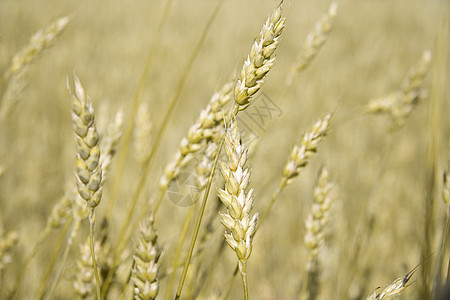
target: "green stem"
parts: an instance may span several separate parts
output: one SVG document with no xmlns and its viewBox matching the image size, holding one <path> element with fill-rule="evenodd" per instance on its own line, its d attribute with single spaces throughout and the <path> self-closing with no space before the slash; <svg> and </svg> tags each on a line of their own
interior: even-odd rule
<svg viewBox="0 0 450 300">
<path fill-rule="evenodd" d="M 222 138 L 217 152 L 214 163 L 205 191 L 198 218 L 196 224 L 191 242 L 188 253 L 185 263 L 175 299 L 180 299 L 185 280 L 192 256 L 196 241 L 199 231 L 203 217 L 208 197 L 211 187 L 214 175 L 220 155 L 225 139 L 225 134 Z"/>
</svg>

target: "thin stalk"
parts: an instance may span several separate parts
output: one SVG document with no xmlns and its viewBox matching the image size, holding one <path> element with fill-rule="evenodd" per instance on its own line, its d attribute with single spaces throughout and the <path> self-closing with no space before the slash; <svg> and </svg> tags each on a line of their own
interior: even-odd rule
<svg viewBox="0 0 450 300">
<path fill-rule="evenodd" d="M 218 148 L 214 163 L 205 191 L 198 218 L 196 224 L 191 242 L 188 253 L 183 270 L 175 298 L 175 300 L 180 299 L 185 280 L 192 256 L 195 245 L 196 240 L 198 236 L 199 231 L 203 217 L 208 197 L 211 187 L 214 175 L 222 148 L 225 140 L 225 133 L 221 140 L 221 142 Z"/>
<path fill-rule="evenodd" d="M 171 294 L 175 279 L 176 273 L 176 271 L 182 248 L 183 245 L 186 237 L 190 222 L 192 218 L 195 205 L 191 205 L 191 206 L 185 221 L 181 234 L 172 266 L 172 272 L 167 291 L 167 294 L 166 299 L 170 299 L 171 298 Z"/>
<path fill-rule="evenodd" d="M 95 254 L 94 239 L 94 233 L 95 217 L 94 208 L 91 208 L 91 212 L 89 216 L 90 230 L 90 248 L 92 261 L 95 280 L 96 284 L 96 288 L 97 298 L 99 300 L 101 299 L 101 293 L 100 282 L 97 265 Z"/>
<path fill-rule="evenodd" d="M 107 211 L 107 220 L 111 220 L 115 204 L 117 197 L 123 171 L 130 144 L 137 112 L 141 102 L 143 90 L 144 90 L 153 62 L 154 54 L 161 38 L 162 30 L 169 13 L 172 1 L 173 0 L 166 0 L 162 16 L 159 23 L 148 54 L 143 72 L 140 79 L 138 87 L 134 99 L 128 122 L 123 137 L 122 148 L 118 159 L 117 168 L 114 179 L 109 204 Z"/>
<path fill-rule="evenodd" d="M 61 247 L 62 246 L 65 235 L 66 234 L 70 224 L 70 222 L 67 222 L 64 227 L 60 234 L 56 245 L 53 252 L 50 260 L 48 264 L 47 269 L 42 282 L 39 289 L 37 299 L 42 299 L 44 294 L 46 285 L 51 274 L 53 268 L 56 261 L 57 256 Z"/>
<path fill-rule="evenodd" d="M 244 290 L 244 300 L 248 300 L 248 284 L 247 279 L 246 266 L 246 262 L 240 262 L 241 267 L 240 269 L 240 273 L 242 278 Z"/>
</svg>

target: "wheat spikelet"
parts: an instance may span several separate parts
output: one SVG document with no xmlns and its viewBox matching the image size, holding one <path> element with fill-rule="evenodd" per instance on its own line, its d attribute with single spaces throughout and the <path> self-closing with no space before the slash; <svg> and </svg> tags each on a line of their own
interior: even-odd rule
<svg viewBox="0 0 450 300">
<path fill-rule="evenodd" d="M 280 36 L 285 26 L 285 19 L 282 15 L 282 9 L 283 1 L 281 1 L 279 5 L 267 19 L 260 32 L 253 44 L 250 53 L 244 63 L 243 67 L 234 87 L 234 94 L 235 104 L 231 115 L 236 116 L 238 112 L 247 108 L 250 104 L 250 98 L 257 92 L 258 92 L 264 82 L 265 75 L 269 72 L 275 61 L 274 53 L 279 43 Z"/>
<path fill-rule="evenodd" d="M 12 262 L 11 252 L 15 245 L 17 244 L 18 240 L 18 236 L 17 232 L 13 231 L 11 231 L 7 233 L 5 233 L 2 225 L 0 225 L 0 275 L 6 265 Z"/>
<path fill-rule="evenodd" d="M 248 192 L 248 187 L 250 174 L 249 170 L 246 166 L 247 156 L 247 150 L 241 141 L 239 130 L 235 121 L 234 120 L 226 130 L 225 143 L 225 147 L 227 158 L 227 162 L 221 162 L 221 170 L 225 183 L 225 189 L 219 189 L 218 194 L 221 200 L 227 208 L 227 213 L 221 213 L 222 223 L 227 229 L 225 236 L 227 242 L 236 254 L 239 262 L 239 269 L 243 280 L 245 297 L 247 300 L 248 294 L 246 276 L 246 265 L 252 251 L 252 242 L 258 219 L 258 214 L 250 215 L 253 205 L 254 197 L 252 188 Z"/>
<path fill-rule="evenodd" d="M 323 167 L 320 172 L 317 184 L 314 190 L 314 201 L 312 205 L 310 213 L 305 223 L 306 227 L 306 233 L 304 238 L 304 242 L 308 252 L 307 256 L 306 271 L 307 272 L 306 281 L 303 298 L 309 300 L 316 299 L 320 289 L 319 274 L 320 276 L 320 265 L 318 259 L 318 255 L 324 241 L 323 230 L 328 220 L 328 214 L 332 199 L 329 193 L 335 184 L 329 181 L 329 172 Z"/>
<path fill-rule="evenodd" d="M 287 86 L 291 84 L 296 73 L 300 72 L 307 68 L 323 46 L 327 40 L 333 28 L 338 6 L 337 2 L 332 2 L 329 7 L 326 13 L 322 15 L 319 21 L 315 24 L 314 28 L 307 36 L 300 54 L 296 63 L 292 68 L 286 82 Z"/>
<path fill-rule="evenodd" d="M 94 111 L 91 100 L 86 95 L 78 77 L 74 74 L 74 80 L 75 94 L 72 93 L 68 82 L 67 84 L 72 101 L 72 121 L 73 129 L 75 133 L 77 153 L 76 184 L 79 195 L 84 199 L 89 207 L 94 208 L 100 203 L 102 192 L 102 169 L 100 163 L 100 151 L 98 145 L 99 138 L 95 124 Z"/>
<path fill-rule="evenodd" d="M 135 263 L 132 272 L 132 280 L 134 284 L 134 298 L 138 300 L 144 300 L 155 299 L 159 290 L 158 273 L 159 267 L 158 262 L 161 252 L 157 244 L 157 233 L 154 227 L 152 215 L 151 217 L 145 219 L 141 225 L 140 232 L 140 237 L 137 245 L 135 254 L 133 258 Z"/>
<path fill-rule="evenodd" d="M 317 151 L 318 145 L 326 134 L 329 126 L 330 120 L 332 115 L 330 113 L 324 117 L 320 119 L 313 125 L 311 129 L 304 134 L 300 143 L 294 145 L 293 149 L 291 150 L 290 157 L 284 168 L 283 173 L 283 178 L 282 180 L 286 181 L 286 184 L 290 184 L 294 178 L 298 176 L 300 170 L 306 166 L 309 160 Z"/>
<path fill-rule="evenodd" d="M 427 93 L 423 86 L 423 82 L 431 61 L 431 52 L 426 49 L 417 65 L 413 66 L 404 80 L 399 90 L 381 98 L 371 100 L 366 107 L 366 112 L 371 114 L 382 113 L 386 113 L 391 116 L 393 123 L 392 127 L 395 129 L 402 126 L 411 112 L 417 105 L 420 100 L 426 97 Z"/>
</svg>

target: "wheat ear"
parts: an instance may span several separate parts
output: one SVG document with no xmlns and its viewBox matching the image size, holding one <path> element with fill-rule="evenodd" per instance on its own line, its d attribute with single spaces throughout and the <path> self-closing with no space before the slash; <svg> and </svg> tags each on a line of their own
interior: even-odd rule
<svg viewBox="0 0 450 300">
<path fill-rule="evenodd" d="M 426 49 L 417 65 L 413 66 L 404 80 L 399 90 L 383 97 L 371 100 L 366 107 L 365 111 L 372 114 L 383 113 L 390 115 L 393 123 L 391 128 L 395 129 L 400 127 L 405 124 L 406 119 L 414 108 L 415 108 L 420 100 L 426 97 L 427 93 L 426 89 L 423 86 L 424 79 L 429 67 L 431 59 L 431 52 Z"/>
<path fill-rule="evenodd" d="M 52 43 L 61 33 L 67 24 L 71 19 L 67 16 L 58 19 L 45 28 L 40 30 L 33 35 L 30 40 L 27 46 L 14 56 L 12 59 L 11 65 L 3 76 L 2 80 L 7 80 L 13 75 L 18 73 L 33 62 L 45 49 L 49 47 Z"/>
<path fill-rule="evenodd" d="M 101 300 L 100 293 L 100 284 L 95 253 L 93 233 L 94 229 L 95 219 L 94 208 L 100 204 L 102 193 L 102 167 L 100 164 L 100 150 L 98 145 L 99 139 L 95 123 L 94 111 L 91 100 L 86 95 L 80 81 L 76 75 L 74 75 L 74 83 L 75 93 L 72 93 L 68 82 L 68 87 L 72 102 L 72 123 L 75 134 L 77 158 L 76 179 L 76 184 L 79 196 L 86 201 L 87 206 L 90 208 L 89 220 L 90 224 L 90 241 L 92 261 L 96 282 L 97 298 Z"/>
<path fill-rule="evenodd" d="M 329 193 L 335 184 L 329 181 L 329 173 L 324 167 L 320 171 L 318 181 L 313 193 L 314 201 L 307 219 L 305 223 L 306 227 L 306 233 L 304 239 L 305 246 L 307 250 L 306 276 L 302 299 L 312 300 L 317 298 L 320 290 L 320 284 L 319 277 L 321 268 L 318 258 L 319 252 L 324 242 L 324 236 L 323 231 L 329 217 L 328 213 L 330 208 L 332 199 Z"/>
<path fill-rule="evenodd" d="M 260 225 L 267 216 L 284 188 L 292 182 L 299 174 L 302 169 L 305 168 L 309 160 L 317 153 L 318 146 L 327 133 L 329 127 L 332 114 L 329 114 L 320 119 L 304 134 L 299 143 L 295 144 L 292 149 L 288 160 L 284 167 L 282 177 L 278 187 L 275 191 L 268 206 L 260 218 Z"/>
<path fill-rule="evenodd" d="M 161 252 L 157 244 L 157 233 L 154 227 L 152 215 L 144 220 L 141 224 L 139 241 L 136 246 L 136 251 L 134 257 L 134 265 L 131 278 L 134 284 L 134 298 L 140 300 L 146 300 L 155 299 L 158 293 L 159 289 L 158 274 L 159 264 L 158 262 Z"/>
<path fill-rule="evenodd" d="M 235 105 L 232 111 L 232 115 L 236 116 L 239 111 L 243 110 L 249 106 L 251 98 L 261 87 L 263 85 L 265 76 L 270 70 L 274 64 L 275 60 L 274 53 L 278 46 L 279 42 L 280 36 L 285 26 L 285 18 L 282 17 L 282 9 L 283 1 L 281 1 L 279 5 L 267 19 L 262 28 L 259 34 L 255 40 L 249 53 L 234 87 L 234 93 Z"/>
<path fill-rule="evenodd" d="M 332 2 L 329 7 L 326 13 L 322 15 L 319 21 L 315 24 L 314 28 L 307 36 L 304 43 L 303 47 L 295 64 L 292 68 L 286 80 L 286 84 L 287 86 L 291 85 L 296 74 L 306 69 L 310 64 L 319 52 L 327 40 L 333 28 L 338 6 L 337 2 Z"/>
<path fill-rule="evenodd" d="M 388 284 L 379 294 L 375 291 L 366 298 L 366 300 L 380 300 L 384 299 L 386 300 L 394 298 L 400 295 L 403 290 L 407 287 L 406 285 L 409 281 L 413 275 L 417 268 L 416 266 L 412 271 L 408 272 L 404 277 L 401 277 L 397 279 L 390 284 Z"/>
<path fill-rule="evenodd" d="M 221 162 L 221 170 L 225 183 L 225 189 L 221 189 L 217 192 L 221 200 L 227 208 L 226 213 L 221 213 L 222 223 L 227 229 L 225 236 L 227 242 L 236 254 L 239 262 L 239 270 L 242 277 L 244 288 L 244 298 L 248 300 L 248 290 L 246 266 L 252 251 L 252 241 L 258 219 L 258 214 L 250 215 L 254 202 L 253 189 L 248 190 L 248 186 L 250 177 L 250 170 L 246 167 L 247 155 L 247 150 L 241 141 L 239 130 L 235 121 L 234 120 L 226 130 L 225 143 L 225 147 L 227 158 L 227 162 Z"/>
</svg>

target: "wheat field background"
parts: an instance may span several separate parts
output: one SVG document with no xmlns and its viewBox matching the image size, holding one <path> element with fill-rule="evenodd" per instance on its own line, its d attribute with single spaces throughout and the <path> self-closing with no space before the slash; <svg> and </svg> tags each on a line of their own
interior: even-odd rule
<svg viewBox="0 0 450 300">
<path fill-rule="evenodd" d="M 248 263 L 249 296 L 253 299 L 300 299 L 304 283 L 307 252 L 304 244 L 305 224 L 313 199 L 313 191 L 320 167 L 326 166 L 333 181 L 332 202 L 319 255 L 321 267 L 319 299 L 364 299 L 379 286 L 383 287 L 406 274 L 424 259 L 425 228 L 429 229 L 428 251 L 431 256 L 416 272 L 399 299 L 436 299 L 423 291 L 433 289 L 439 257 L 448 265 L 450 252 L 439 253 L 448 208 L 441 196 L 444 190 L 442 175 L 449 165 L 450 132 L 448 71 L 450 2 L 443 0 L 340 0 L 331 35 L 309 67 L 295 77 L 291 86 L 285 90 L 286 79 L 302 48 L 306 36 L 330 5 L 330 1 L 305 0 L 284 2 L 286 25 L 276 53 L 277 60 L 247 113 L 238 118 L 238 125 L 245 136 L 251 137 L 248 164 L 251 171 L 251 186 L 255 189 L 254 212 L 263 212 L 279 182 L 292 147 L 314 122 L 328 113 L 333 113 L 328 133 L 319 146 L 317 154 L 282 193 L 254 239 L 252 255 Z M 25 85 L 16 103 L 0 123 L 0 224 L 4 234 L 16 231 L 18 239 L 0 269 L 0 298 L 8 299 L 25 260 L 45 228 L 53 207 L 74 183 L 76 149 L 71 124 L 71 105 L 65 82 L 76 73 L 93 103 L 98 125 L 109 126 L 107 122 L 122 108 L 125 125 L 129 122 L 131 108 L 147 58 L 167 1 L 102 1 L 0 0 L 0 74 L 7 71 L 15 54 L 25 47 L 34 33 L 59 18 L 68 16 L 70 20 L 58 38 L 28 67 Z M 194 50 L 218 0 L 173 1 L 155 48 L 154 60 L 142 93 L 142 102 L 148 104 L 151 123 L 150 143 L 153 143 L 193 53 L 197 54 L 152 161 L 150 171 L 133 217 L 137 219 L 146 202 L 156 197 L 160 178 L 166 165 L 172 158 L 181 140 L 215 91 L 237 74 L 264 21 L 279 1 L 246 1 L 224 0 L 199 50 Z M 197 246 L 204 250 L 193 258 L 182 298 L 221 299 L 227 291 L 236 263 L 235 254 L 226 247 L 215 262 L 225 230 L 216 211 L 216 189 L 224 184 L 218 171 L 207 204 L 205 221 L 216 213 L 211 236 Z M 172 265 L 185 217 L 189 214 L 192 197 L 189 182 L 180 179 L 169 186 L 155 222 L 161 249 L 159 299 L 166 297 Z M 393 130 L 388 116 L 363 113 L 368 102 L 397 90 L 411 67 L 417 64 L 426 48 L 432 52 L 431 65 L 423 83 L 428 95 L 418 103 L 402 127 Z M 125 215 L 142 174 L 136 151 L 131 144 L 117 188 L 117 202 L 106 233 L 100 231 L 117 175 L 117 160 L 124 146 L 120 143 L 103 188 L 103 200 L 96 209 L 96 236 L 106 235 L 111 248 L 115 247 Z M 62 250 L 58 253 L 43 296 L 53 299 L 74 299 L 79 247 L 89 236 L 89 222 L 84 220 L 52 294 L 48 294 L 62 260 Z M 14 299 L 36 299 L 62 228 L 51 232 L 27 267 Z M 124 259 L 105 298 L 119 299 L 130 268 L 138 234 L 138 229 L 123 252 Z M 228 299 L 242 299 L 242 285 L 237 277 Z M 201 269 L 212 277 L 197 296 L 194 291 L 204 280 L 199 278 Z M 186 255 L 193 228 L 192 221 L 181 257 Z M 355 238 L 361 238 L 361 252 L 355 260 Z M 431 215 L 426 215 L 426 202 L 433 200 Z M 176 269 L 176 285 L 183 265 L 181 261 Z M 189 176 L 195 167 L 194 163 L 187 166 L 185 175 Z M 6 83 L 1 83 L 0 92 L 4 95 Z M 428 269 L 427 282 L 422 268 Z M 194 217 L 199 209 L 195 201 Z M 442 77 L 443 85 L 434 84 Z M 438 106 L 433 115 L 433 102 Z M 95 291 L 88 298 L 95 299 Z"/>
</svg>

